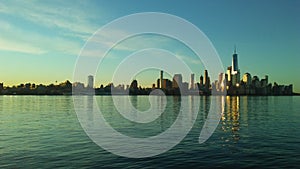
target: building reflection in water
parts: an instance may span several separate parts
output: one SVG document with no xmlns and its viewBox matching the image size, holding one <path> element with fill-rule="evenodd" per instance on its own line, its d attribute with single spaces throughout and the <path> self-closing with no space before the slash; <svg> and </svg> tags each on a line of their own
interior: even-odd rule
<svg viewBox="0 0 300 169">
<path fill-rule="evenodd" d="M 94 96 L 86 96 L 86 110 L 88 123 L 86 124 L 90 127 L 93 127 L 94 125 Z"/>
<path fill-rule="evenodd" d="M 1 96 L 0 99 L 0 112 L 4 111 L 3 110 L 3 96 Z"/>
<path fill-rule="evenodd" d="M 138 106 L 138 96 L 134 95 L 129 97 L 131 103 L 133 107 L 133 109 L 128 110 L 132 112 L 132 118 L 134 118 L 130 121 L 135 121 L 137 120 Z M 130 123 L 134 126 L 135 123 Z M 126 103 L 124 99 L 123 101 L 125 103 Z M 129 106 L 128 104 L 127 107 Z"/>
<path fill-rule="evenodd" d="M 240 97 L 238 96 L 227 96 L 226 99 L 225 111 L 222 113 L 221 122 L 222 120 L 222 130 L 226 133 L 232 133 L 228 136 L 231 138 L 222 138 L 225 139 L 225 142 L 231 141 L 235 143 L 239 141 L 240 137 L 239 133 L 240 127 Z"/>
<path fill-rule="evenodd" d="M 189 96 L 189 106 L 190 110 L 189 108 L 188 119 L 191 123 L 192 122 L 195 120 L 196 120 L 197 116 L 198 115 L 194 113 L 197 112 L 199 112 L 200 98 L 197 96 Z"/>
<path fill-rule="evenodd" d="M 211 99 L 210 101 L 211 97 L 209 96 L 200 96 L 202 97 L 201 101 L 202 99 L 201 105 L 201 109 L 200 109 L 203 113 L 204 111 L 202 119 L 204 121 L 206 119 L 210 109 Z"/>
</svg>

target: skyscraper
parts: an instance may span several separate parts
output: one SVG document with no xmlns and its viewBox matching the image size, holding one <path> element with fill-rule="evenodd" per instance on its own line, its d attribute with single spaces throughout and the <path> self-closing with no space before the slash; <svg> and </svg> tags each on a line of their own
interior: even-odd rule
<svg viewBox="0 0 300 169">
<path fill-rule="evenodd" d="M 208 82 L 208 72 L 209 71 L 205 70 L 204 77 L 204 84 L 205 86 Z"/>
<path fill-rule="evenodd" d="M 238 54 L 236 52 L 236 47 L 235 47 L 233 56 L 232 57 L 232 72 L 233 74 L 237 74 L 239 70 L 238 67 Z"/>
<path fill-rule="evenodd" d="M 244 82 L 246 86 L 250 86 L 252 82 L 251 75 L 250 73 L 245 73 L 243 76 L 243 82 Z"/>
<path fill-rule="evenodd" d="M 232 67 L 231 74 L 232 72 L 232 77 L 231 82 L 232 80 L 232 85 L 236 86 L 237 85 L 240 83 L 240 72 L 238 68 L 238 54 L 236 52 L 236 47 L 235 47 L 233 56 L 232 57 Z"/>
<path fill-rule="evenodd" d="M 224 90 L 225 82 L 226 81 L 224 77 L 224 73 L 220 73 L 218 79 L 218 81 L 214 84 L 216 85 L 216 89 L 219 91 L 223 91 Z"/>
<path fill-rule="evenodd" d="M 204 83 L 203 82 L 203 76 L 201 74 L 200 79 L 200 86 L 202 87 Z"/>
<path fill-rule="evenodd" d="M 162 89 L 163 83 L 163 71 L 161 69 L 160 76 L 160 86 Z"/>
<path fill-rule="evenodd" d="M 180 88 L 182 84 L 182 75 L 180 74 L 175 74 L 173 78 L 172 87 L 173 88 Z"/>
<path fill-rule="evenodd" d="M 94 79 L 92 75 L 89 75 L 88 78 L 88 82 L 87 87 L 89 88 L 93 88 L 94 86 Z"/>
<path fill-rule="evenodd" d="M 168 79 L 164 79 L 163 78 L 162 83 L 161 89 L 167 89 L 172 88 L 172 81 L 171 81 Z"/>
<path fill-rule="evenodd" d="M 228 81 L 226 82 L 231 82 L 232 78 L 232 66 L 229 66 L 227 69 L 227 75 L 228 75 L 226 80 Z"/>
<path fill-rule="evenodd" d="M 160 79 L 157 79 L 157 88 L 160 88 Z"/>
<path fill-rule="evenodd" d="M 4 90 L 3 84 L 4 83 L 0 83 L 0 93 L 2 93 L 3 88 Z"/>
<path fill-rule="evenodd" d="M 218 79 L 218 83 L 221 84 L 223 82 L 224 78 L 224 74 L 222 73 L 220 73 Z"/>
<path fill-rule="evenodd" d="M 190 81 L 191 79 L 190 84 L 190 89 L 192 89 L 193 91 L 194 87 L 194 74 L 191 74 L 191 78 Z"/>
<path fill-rule="evenodd" d="M 204 86 L 206 91 L 208 91 L 210 86 L 210 79 L 208 75 L 208 71 L 206 70 L 205 70 L 204 77 Z"/>
</svg>

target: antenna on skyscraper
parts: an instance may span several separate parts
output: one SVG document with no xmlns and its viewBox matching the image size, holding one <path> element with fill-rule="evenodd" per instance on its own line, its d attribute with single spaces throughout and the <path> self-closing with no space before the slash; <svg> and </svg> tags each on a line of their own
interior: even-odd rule
<svg viewBox="0 0 300 169">
<path fill-rule="evenodd" d="M 236 54 L 236 45 L 234 45 L 234 54 Z"/>
</svg>

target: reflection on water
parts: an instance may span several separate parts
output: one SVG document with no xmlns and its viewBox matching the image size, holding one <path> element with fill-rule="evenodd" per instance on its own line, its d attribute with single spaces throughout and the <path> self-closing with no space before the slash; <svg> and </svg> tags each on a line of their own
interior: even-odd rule
<svg viewBox="0 0 300 169">
<path fill-rule="evenodd" d="M 0 112 L 2 112 L 3 108 L 3 97 L 0 97 Z"/>
<path fill-rule="evenodd" d="M 211 102 L 211 97 L 205 96 L 200 96 L 200 107 L 199 111 L 204 113 L 198 114 L 203 117 L 201 117 L 202 120 L 206 119 L 209 112 L 209 110 Z"/>
<path fill-rule="evenodd" d="M 187 120 L 197 119 L 193 128 L 182 142 L 167 152 L 152 158 L 138 159 L 129 159 L 116 156 L 102 149 L 92 142 L 80 126 L 74 110 L 73 98 L 68 96 L 0 96 L 0 168 L 54 168 L 58 166 L 69 168 L 97 168 L 101 167 L 108 168 L 174 168 L 181 166 L 192 168 L 212 168 L 216 167 L 267 168 L 273 167 L 284 168 L 298 168 L 300 163 L 299 152 L 300 146 L 299 142 L 300 138 L 299 130 L 300 116 L 300 97 L 226 97 L 225 102 L 221 102 L 224 107 L 219 125 L 211 137 L 204 144 L 198 144 L 199 133 L 208 114 L 213 97 L 167 97 L 167 111 L 150 124 L 137 124 L 125 119 L 115 110 L 112 98 L 108 96 L 78 96 L 83 101 L 80 106 L 86 110 L 86 119 L 91 122 L 96 118 L 95 113 L 96 109 L 106 110 L 102 114 L 112 127 L 126 135 L 136 137 L 148 137 L 165 131 L 174 123 L 180 111 L 180 102 L 185 99 L 189 102 L 188 108 L 196 107 L 198 99 L 200 99 L 199 114 L 196 118 L 193 113 L 187 116 Z M 130 99 L 132 103 L 139 111 L 144 106 L 149 107 L 149 97 L 138 96 Z M 163 103 L 164 99 L 155 96 L 156 103 Z M 162 109 L 161 104 L 157 104 L 157 109 Z M 93 107 L 93 103 L 98 105 Z"/>
<path fill-rule="evenodd" d="M 115 100 L 118 102 L 114 102 L 111 97 L 95 97 L 95 101 L 98 103 L 96 108 L 100 110 L 104 118 L 108 123 L 112 127 L 116 130 L 128 136 L 142 138 L 156 135 L 166 130 L 173 124 L 177 117 L 180 109 L 179 97 L 167 97 L 167 100 L 163 99 L 163 96 L 128 96 L 121 96 Z M 137 115 L 138 111 L 142 111 L 139 113 L 144 113 L 153 105 L 152 109 L 158 111 L 154 111 L 150 113 L 157 113 L 163 110 L 163 113 L 151 122 L 147 123 L 139 123 L 135 122 Z M 124 108 L 124 110 L 131 111 L 132 119 L 128 119 L 123 116 L 116 108 L 116 103 L 119 106 Z M 131 106 L 127 104 L 132 104 L 134 109 L 129 108 Z M 153 100 L 152 101 L 152 105 L 150 105 L 149 99 Z M 164 112 L 164 107 L 165 103 L 167 105 Z M 94 111 L 94 115 L 100 112 Z M 154 116 L 159 115 L 158 113 Z M 129 102 L 126 101 L 129 99 Z"/>
<path fill-rule="evenodd" d="M 88 124 L 90 128 L 91 127 L 94 126 L 94 113 L 93 115 L 94 107 L 94 96 L 88 95 L 90 96 L 84 96 L 87 97 L 87 101 L 86 104 L 83 105 L 86 105 L 87 118 L 90 123 Z"/>
<path fill-rule="evenodd" d="M 269 97 L 265 97 L 233 96 L 227 96 L 226 98 L 225 111 L 223 111 L 221 119 L 221 124 L 222 124 L 221 128 L 224 133 L 230 133 L 227 138 L 222 138 L 225 142 L 229 142 L 236 143 L 241 139 L 242 139 L 240 135 L 240 130 L 248 130 L 249 122 L 249 116 L 254 120 L 258 122 L 262 121 L 262 117 L 263 117 L 263 121 L 268 121 L 271 117 L 269 109 Z M 262 122 L 261 126 L 262 128 L 264 124 Z M 275 103 L 277 98 L 275 96 Z"/>
<path fill-rule="evenodd" d="M 227 96 L 226 99 L 225 110 L 227 110 L 222 113 L 221 122 L 222 120 L 222 130 L 227 133 L 227 132 L 231 132 L 231 136 L 232 138 L 225 138 L 226 143 L 232 139 L 234 143 L 235 142 L 238 142 L 240 138 L 239 134 L 240 126 L 239 117 L 240 119 L 240 97 L 238 96 L 231 97 Z"/>
<path fill-rule="evenodd" d="M 195 96 L 177 97 L 178 96 L 164 98 L 164 96 L 129 96 L 129 99 L 127 96 L 122 96 L 118 97 L 115 101 L 115 103 L 111 97 L 105 97 L 105 99 L 102 97 L 95 97 L 94 95 L 95 100 L 92 100 L 93 96 L 89 96 L 83 104 L 87 106 L 87 111 L 92 113 L 87 115 L 93 124 L 94 123 L 93 118 L 97 113 L 101 113 L 94 109 L 99 109 L 104 118 L 108 123 L 112 127 L 116 130 L 120 132 L 129 136 L 136 137 L 147 137 L 156 135 L 170 128 L 178 117 L 179 113 L 185 110 L 184 115 L 184 121 L 190 123 L 197 118 L 196 114 L 197 114 L 199 108 L 200 98 Z M 135 122 L 137 113 L 144 113 L 151 107 L 154 113 L 162 111 L 162 114 L 152 121 L 148 123 L 139 123 Z M 128 119 L 123 116 L 117 109 L 115 104 L 121 107 L 129 107 L 128 103 L 132 105 L 134 109 L 123 109 L 132 112 L 132 119 Z M 185 109 L 182 108 L 182 102 L 186 103 L 187 105 Z M 97 101 L 96 102 L 98 106 L 93 108 L 93 101 Z M 204 101 L 204 109 L 209 108 Z M 128 99 L 131 101 L 129 102 L 125 101 Z M 149 104 L 151 99 L 152 105 Z"/>
</svg>

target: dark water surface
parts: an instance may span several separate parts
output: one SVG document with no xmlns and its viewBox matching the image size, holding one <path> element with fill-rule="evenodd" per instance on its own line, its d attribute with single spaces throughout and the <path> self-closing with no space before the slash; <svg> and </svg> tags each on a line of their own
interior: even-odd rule
<svg viewBox="0 0 300 169">
<path fill-rule="evenodd" d="M 234 167 L 242 168 L 249 167 L 277 168 L 288 167 L 299 168 L 300 164 L 300 97 L 226 97 L 224 111 L 219 124 L 213 135 L 203 144 L 198 143 L 199 135 L 207 115 L 212 97 L 200 97 L 200 110 L 193 128 L 182 142 L 167 152 L 150 158 L 132 159 L 118 156 L 104 150 L 93 142 L 84 132 L 77 118 L 73 104 L 73 98 L 69 96 L 0 96 L 0 168 L 52 168 L 56 167 L 75 168 L 175 168 L 212 168 L 219 167 L 223 168 Z M 125 120 L 113 107 L 112 97 L 108 96 L 95 96 L 99 106 L 104 110 L 103 115 L 116 130 L 132 137 L 147 137 L 155 135 L 168 129 L 176 119 L 180 106 L 180 98 L 171 96 L 167 98 L 166 111 L 154 122 L 147 124 L 136 124 Z M 147 110 L 150 106 L 147 96 L 131 96 L 131 102 L 138 110 Z M 90 96 L 82 96 L 88 100 Z M 186 98 L 192 100 L 192 95 Z"/>
</svg>

